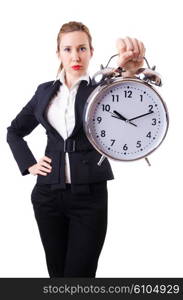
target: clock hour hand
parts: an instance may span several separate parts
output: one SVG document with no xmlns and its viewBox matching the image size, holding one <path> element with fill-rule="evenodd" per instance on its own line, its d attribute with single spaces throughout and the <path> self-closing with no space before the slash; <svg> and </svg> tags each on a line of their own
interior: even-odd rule
<svg viewBox="0 0 183 300">
<path fill-rule="evenodd" d="M 114 110 L 113 113 L 115 113 L 118 117 L 124 121 L 128 121 L 128 119 L 127 119 L 118 112 Z"/>
<path fill-rule="evenodd" d="M 155 112 L 152 111 L 150 112 L 149 112 L 145 114 L 140 115 L 136 117 L 129 119 L 129 121 L 131 121 L 145 116 L 151 114 Z"/>
<path fill-rule="evenodd" d="M 131 122 L 129 121 L 131 120 L 129 120 L 122 115 L 118 112 L 114 110 L 113 113 L 115 113 L 117 116 L 112 115 L 112 117 L 115 117 L 127 122 L 127 123 L 131 123 L 129 124 L 133 125 L 137 127 L 137 125 Z"/>
</svg>

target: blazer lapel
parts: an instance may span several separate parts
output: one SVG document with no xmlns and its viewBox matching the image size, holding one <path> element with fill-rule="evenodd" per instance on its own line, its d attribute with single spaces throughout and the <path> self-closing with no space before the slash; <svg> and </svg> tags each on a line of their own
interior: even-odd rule
<svg viewBox="0 0 183 300">
<path fill-rule="evenodd" d="M 57 80 L 51 84 L 51 88 L 50 85 L 45 88 L 41 94 L 40 92 L 39 99 L 39 104 L 37 109 L 37 113 L 41 123 L 46 127 L 53 128 L 49 123 L 47 120 L 46 115 L 46 110 L 49 104 L 49 101 L 55 96 L 59 89 L 61 84 L 60 80 Z"/>
<path fill-rule="evenodd" d="M 91 80 L 90 78 L 90 82 L 87 86 L 87 82 L 82 80 L 79 86 L 75 101 L 75 126 L 70 136 L 68 137 L 73 137 L 83 124 L 83 113 L 85 104 L 89 96 L 94 89 L 95 87 L 91 85 Z"/>
</svg>

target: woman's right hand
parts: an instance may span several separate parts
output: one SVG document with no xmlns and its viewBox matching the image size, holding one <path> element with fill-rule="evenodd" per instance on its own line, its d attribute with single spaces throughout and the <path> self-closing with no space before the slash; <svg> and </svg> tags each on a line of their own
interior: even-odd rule
<svg viewBox="0 0 183 300">
<path fill-rule="evenodd" d="M 28 168 L 29 173 L 33 175 L 38 175 L 38 174 L 40 175 L 47 176 L 47 173 L 50 173 L 52 169 L 51 164 L 50 166 L 51 160 L 49 157 L 45 156 L 39 160 L 38 163 L 37 163 L 32 166 Z"/>
<path fill-rule="evenodd" d="M 118 63 L 118 67 L 120 67 L 126 69 L 126 72 L 123 73 L 124 77 L 132 77 L 136 74 L 137 70 L 143 66 L 144 62 L 145 51 L 145 47 L 143 43 L 135 38 L 133 38 L 127 37 L 123 39 L 119 38 L 116 43 L 116 45 L 119 55 Z"/>
</svg>

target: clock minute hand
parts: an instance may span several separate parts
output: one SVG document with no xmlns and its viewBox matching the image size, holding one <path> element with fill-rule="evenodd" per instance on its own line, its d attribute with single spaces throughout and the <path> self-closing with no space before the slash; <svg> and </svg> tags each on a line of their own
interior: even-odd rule
<svg viewBox="0 0 183 300">
<path fill-rule="evenodd" d="M 114 110 L 113 113 L 114 113 L 119 117 L 116 117 L 122 120 L 128 122 L 126 123 L 130 123 L 130 124 L 135 126 L 136 128 L 137 126 L 137 125 L 131 122 L 129 121 L 131 120 L 129 120 L 123 116 L 118 112 Z M 116 116 L 111 115 L 114 117 Z"/>
<path fill-rule="evenodd" d="M 155 112 L 152 111 L 145 114 L 141 115 L 140 115 L 136 117 L 130 119 L 127 121 L 131 121 L 145 116 L 151 114 Z"/>
</svg>

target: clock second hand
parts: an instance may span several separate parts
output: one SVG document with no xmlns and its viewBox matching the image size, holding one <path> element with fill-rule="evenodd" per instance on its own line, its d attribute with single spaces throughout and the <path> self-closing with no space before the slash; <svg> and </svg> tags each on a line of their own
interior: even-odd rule
<svg viewBox="0 0 183 300">
<path fill-rule="evenodd" d="M 118 112 L 114 110 L 113 113 L 115 113 L 117 116 L 112 115 L 112 117 L 114 117 L 122 120 L 128 123 L 129 123 L 134 126 L 137 127 L 137 125 L 133 123 L 129 120 L 127 119 L 119 113 Z"/>
</svg>

